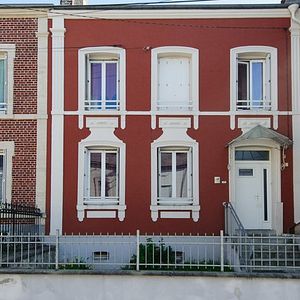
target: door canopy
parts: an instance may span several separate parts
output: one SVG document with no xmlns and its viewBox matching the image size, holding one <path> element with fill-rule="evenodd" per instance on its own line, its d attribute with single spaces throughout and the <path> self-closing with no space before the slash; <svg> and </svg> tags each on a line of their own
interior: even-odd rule
<svg viewBox="0 0 300 300">
<path fill-rule="evenodd" d="M 278 144 L 285 149 L 292 145 L 292 141 L 287 137 L 273 130 L 260 125 L 256 126 L 240 136 L 233 140 L 227 145 L 231 146 L 235 146 L 243 142 L 254 140 L 272 140 Z"/>
</svg>

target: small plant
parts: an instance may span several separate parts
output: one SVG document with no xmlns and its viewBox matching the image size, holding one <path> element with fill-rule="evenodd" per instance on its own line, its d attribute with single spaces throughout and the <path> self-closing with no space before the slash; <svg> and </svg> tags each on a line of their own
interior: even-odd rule
<svg viewBox="0 0 300 300">
<path fill-rule="evenodd" d="M 158 244 L 154 242 L 151 238 L 148 238 L 145 244 L 139 244 L 139 270 L 157 270 L 180 271 L 193 271 L 220 272 L 221 270 L 220 264 L 216 261 L 207 261 L 203 260 L 199 261 L 184 261 L 183 256 L 178 262 L 178 254 L 183 252 L 179 251 L 174 251 L 171 246 L 166 246 L 161 239 Z M 130 260 L 130 265 L 125 266 L 123 269 L 126 270 L 132 270 L 136 269 L 137 257 L 133 254 Z M 224 271 L 227 272 L 232 272 L 233 269 L 225 266 Z"/>
<path fill-rule="evenodd" d="M 77 257 L 71 262 L 67 262 L 69 263 L 59 265 L 59 269 L 62 270 L 89 270 L 93 268 L 85 262 L 83 258 L 77 258 Z"/>
</svg>

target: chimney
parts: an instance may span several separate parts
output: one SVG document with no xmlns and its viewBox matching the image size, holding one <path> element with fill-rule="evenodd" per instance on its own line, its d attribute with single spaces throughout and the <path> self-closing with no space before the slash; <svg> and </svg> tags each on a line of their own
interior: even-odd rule
<svg viewBox="0 0 300 300">
<path fill-rule="evenodd" d="M 87 4 L 87 0 L 60 0 L 60 5 L 66 5 L 64 6 L 73 5 L 85 5 Z"/>
</svg>

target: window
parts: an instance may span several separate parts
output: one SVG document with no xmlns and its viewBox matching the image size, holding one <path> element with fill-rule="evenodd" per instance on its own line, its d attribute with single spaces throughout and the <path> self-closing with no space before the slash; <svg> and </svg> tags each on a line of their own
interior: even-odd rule
<svg viewBox="0 0 300 300">
<path fill-rule="evenodd" d="M 232 104 L 236 111 L 247 110 L 260 110 L 269 111 L 277 109 L 277 49 L 271 47 L 259 46 L 250 46 L 246 47 L 239 47 L 231 50 L 231 68 L 232 88 L 231 95 L 233 102 Z"/>
<path fill-rule="evenodd" d="M 114 134 L 115 128 L 118 128 L 118 117 L 107 118 L 102 116 L 98 117 L 86 117 L 86 126 L 90 131 L 90 135 L 78 143 L 78 183 L 77 206 L 77 216 L 80 222 L 85 218 L 117 218 L 121 221 L 124 221 L 126 208 L 125 201 L 125 157 L 126 145 Z"/>
<path fill-rule="evenodd" d="M 119 150 L 115 148 L 107 149 L 85 149 L 86 157 L 86 169 L 85 176 L 86 180 L 85 185 L 85 192 L 84 203 L 88 204 L 90 203 L 102 205 L 106 205 L 111 204 L 115 205 L 119 204 Z"/>
<path fill-rule="evenodd" d="M 79 106 L 82 111 L 94 111 L 121 110 L 125 110 L 125 50 L 117 47 L 97 47 L 93 48 L 85 48 L 79 50 L 79 99 Z"/>
<path fill-rule="evenodd" d="M 0 44 L 0 115 L 2 114 L 11 115 L 13 112 L 13 66 L 14 66 L 13 62 L 15 55 L 15 44 Z"/>
<path fill-rule="evenodd" d="M 6 202 L 5 199 L 5 174 L 6 174 L 5 170 L 6 162 L 5 157 L 5 153 L 4 151 L 0 151 L 0 203 Z"/>
<path fill-rule="evenodd" d="M 5 142 L 0 142 L 0 203 L 10 203 L 11 201 L 12 179 L 12 160 L 14 153 L 14 142 L 10 141 L 3 141 Z"/>
<path fill-rule="evenodd" d="M 7 84 L 7 55 L 4 53 L 0 53 L 0 111 L 1 113 L 6 112 L 7 106 L 7 88 L 6 90 Z"/>
<path fill-rule="evenodd" d="M 187 134 L 187 129 L 191 127 L 191 118 L 168 117 L 159 117 L 159 126 L 163 131 L 162 135 L 157 139 L 152 142 L 151 147 L 151 217 L 154 222 L 159 218 L 164 219 L 187 219 L 191 218 L 196 223 L 199 219 L 199 213 L 200 209 L 199 200 L 199 154 L 198 143 Z"/>
<path fill-rule="evenodd" d="M 192 152 L 191 148 L 179 147 L 163 147 L 158 149 L 158 205 L 193 205 L 192 182 L 192 158 L 191 154 Z"/>
<path fill-rule="evenodd" d="M 189 111 L 198 110 L 198 50 L 193 48 L 185 47 L 160 47 L 152 50 L 152 110 L 161 111 L 167 110 L 172 111 Z"/>
</svg>

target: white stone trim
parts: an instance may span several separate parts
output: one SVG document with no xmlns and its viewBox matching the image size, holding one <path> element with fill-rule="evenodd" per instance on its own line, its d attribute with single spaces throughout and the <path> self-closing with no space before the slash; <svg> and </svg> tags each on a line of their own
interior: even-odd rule
<svg viewBox="0 0 300 300">
<path fill-rule="evenodd" d="M 64 115 L 52 115 L 52 123 L 51 156 L 51 192 L 50 225 L 50 234 L 55 234 L 57 229 L 62 233 L 63 209 L 63 163 L 64 159 L 63 155 L 64 151 Z M 52 28 L 50 29 L 52 33 L 52 111 L 64 111 L 64 35 L 65 31 L 64 24 L 64 16 L 55 16 L 52 21 Z"/>
<path fill-rule="evenodd" d="M 0 119 L 5 116 L 5 117 L 9 117 L 13 116 L 13 106 L 14 86 L 14 63 L 16 48 L 15 44 L 0 44 L 0 53 L 5 53 L 7 57 L 7 88 L 6 86 L 7 92 L 7 97 L 6 101 L 7 105 L 7 109 L 6 113 L 0 113 Z"/>
<path fill-rule="evenodd" d="M 151 50 L 151 117 L 151 124 L 152 129 L 156 129 L 156 115 L 161 114 L 168 114 L 168 110 L 159 111 L 157 108 L 157 96 L 158 92 L 157 88 L 158 74 L 158 59 L 160 55 L 177 55 L 188 56 L 191 60 L 191 101 L 193 102 L 193 106 L 192 110 L 179 110 L 181 111 L 176 110 L 173 112 L 181 115 L 190 114 L 194 116 L 194 128 L 197 129 L 198 127 L 198 120 L 197 113 L 199 109 L 199 50 L 195 48 L 190 47 L 176 46 L 165 46 L 163 47 L 158 47 Z M 174 113 L 169 111 L 169 113 Z"/>
<path fill-rule="evenodd" d="M 90 112 L 94 115 L 106 115 L 111 114 L 113 115 L 124 114 L 126 107 L 126 50 L 122 48 L 116 47 L 110 47 L 101 46 L 97 47 L 92 47 L 82 48 L 78 50 L 78 108 L 80 117 L 79 120 L 79 128 L 82 129 L 83 127 L 83 115 L 88 115 L 89 112 L 87 112 L 84 109 L 84 103 L 86 91 L 86 86 L 85 82 L 86 78 L 86 63 L 85 58 L 87 54 L 93 54 L 97 53 L 102 54 L 113 54 L 117 56 L 119 61 L 119 77 L 120 87 L 119 85 L 120 93 L 120 105 L 119 110 L 109 112 L 105 110 L 101 111 L 96 111 Z M 122 128 L 126 127 L 124 123 L 125 117 L 124 119 Z"/>
<path fill-rule="evenodd" d="M 107 218 L 116 218 L 116 211 L 87 211 L 86 213 L 86 217 L 89 218 L 102 218 L 100 219 Z"/>
<path fill-rule="evenodd" d="M 48 18 L 38 18 L 38 31 L 36 35 L 38 39 L 38 73 L 37 96 L 37 115 L 47 115 L 47 90 L 48 58 Z M 37 145 L 36 168 L 36 204 L 39 209 L 44 213 L 46 209 L 46 168 L 47 138 L 47 119 L 37 119 Z"/>
<path fill-rule="evenodd" d="M 166 125 L 166 127 L 162 127 L 163 133 L 160 137 L 151 143 L 151 203 L 150 207 L 151 213 L 151 217 L 154 222 L 159 218 L 162 211 L 171 211 L 176 210 L 185 211 L 187 210 L 192 212 L 192 218 L 196 223 L 199 219 L 199 213 L 200 209 L 199 200 L 199 150 L 197 141 L 193 140 L 187 133 L 187 129 L 191 127 L 191 123 L 190 118 L 160 118 L 159 121 L 160 126 Z M 193 205 L 189 206 L 167 206 L 157 205 L 157 176 L 158 172 L 157 167 L 157 150 L 161 147 L 169 147 L 172 146 L 180 146 L 192 148 L 192 170 L 193 178 L 192 182 L 193 192 Z"/>
<path fill-rule="evenodd" d="M 274 141 L 269 139 L 257 139 L 255 140 L 247 141 L 242 141 L 238 144 L 230 145 L 228 150 L 229 160 L 228 168 L 229 172 L 229 201 L 235 206 L 236 201 L 235 196 L 235 150 L 266 150 L 270 151 L 271 180 L 271 190 L 272 200 L 270 212 L 270 224 L 272 229 L 276 231 L 277 234 L 281 234 L 283 231 L 283 206 L 281 198 L 281 172 L 280 165 L 281 161 L 280 154 L 281 154 L 280 145 Z"/>
<path fill-rule="evenodd" d="M 65 18 L 72 19 L 86 19 L 87 14 L 89 18 L 122 19 L 192 19 L 204 19 L 227 18 L 233 19 L 246 18 L 289 18 L 289 13 L 287 8 L 275 9 L 274 8 L 266 9 L 253 8 L 253 9 L 200 9 L 167 9 L 155 10 L 151 9 L 147 10 L 146 9 L 140 10 L 93 10 L 95 11 L 87 10 L 50 10 L 49 17 L 57 16 L 57 14 L 61 14 L 65 16 Z"/>
<path fill-rule="evenodd" d="M 125 212 L 126 208 L 125 201 L 125 177 L 126 171 L 125 169 L 126 147 L 125 143 L 115 136 L 114 131 L 118 126 L 118 118 L 99 118 L 95 117 L 93 118 L 87 118 L 86 123 L 91 133 L 86 139 L 80 141 L 78 145 L 78 182 L 77 205 L 77 216 L 80 222 L 85 218 L 85 211 L 93 209 L 99 211 L 113 210 L 117 211 L 119 220 L 123 221 L 125 217 Z M 120 149 L 119 150 L 119 205 L 101 205 L 101 206 L 86 204 L 83 203 L 84 195 L 84 181 L 85 159 L 84 151 L 91 147 L 112 147 Z M 99 218 L 105 214 L 98 214 Z"/>
<path fill-rule="evenodd" d="M 0 18 L 30 18 L 47 17 L 49 9 L 50 8 L 44 8 L 40 7 L 36 9 L 29 7 L 27 8 L 23 7 L 21 8 L 13 7 L 9 9 L 0 9 Z"/>
<path fill-rule="evenodd" d="M 248 110 L 244 112 L 236 110 L 236 105 L 237 99 L 236 95 L 237 81 L 237 58 L 239 54 L 246 53 L 260 53 L 264 54 L 266 53 L 270 54 L 270 64 L 271 72 L 270 76 L 271 82 L 271 88 L 270 97 L 272 104 L 271 111 L 266 111 L 262 110 L 258 111 L 256 110 L 251 113 L 257 114 L 259 113 L 263 114 L 268 112 L 272 114 L 274 119 L 273 126 L 274 129 L 277 129 L 278 124 L 277 120 L 278 100 L 278 71 L 277 48 L 266 46 L 248 45 L 250 46 L 235 47 L 230 50 L 230 106 L 231 118 L 230 125 L 231 129 L 235 129 L 235 116 L 242 114 L 249 114 Z"/>
<path fill-rule="evenodd" d="M 190 212 L 181 212 L 183 211 L 177 212 L 166 212 L 162 211 L 160 214 L 160 217 L 163 219 L 168 219 L 166 218 L 175 219 L 188 219 L 192 216 L 190 216 Z"/>
<path fill-rule="evenodd" d="M 289 8 L 291 15 L 291 25 L 290 29 L 291 35 L 291 73 L 292 95 L 292 100 L 293 114 L 292 118 L 293 134 L 293 181 L 294 203 L 294 220 L 295 224 L 300 222 L 300 157 L 300 88 L 299 84 L 300 80 L 300 15 L 299 4 L 293 3 L 295 4 L 290 5 Z"/>
<path fill-rule="evenodd" d="M 271 122 L 270 118 L 238 118 L 238 129 L 239 127 L 242 131 L 244 133 L 248 131 L 254 127 L 258 125 L 265 126 L 263 127 L 270 128 L 271 126 Z"/>
<path fill-rule="evenodd" d="M 7 203 L 11 203 L 12 189 L 12 170 L 13 166 L 12 159 L 14 155 L 14 141 L 3 141 L 5 142 L 0 142 L 0 150 L 4 152 L 5 158 L 6 163 L 3 171 L 5 172 L 5 200 Z"/>
</svg>

